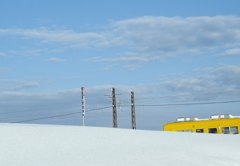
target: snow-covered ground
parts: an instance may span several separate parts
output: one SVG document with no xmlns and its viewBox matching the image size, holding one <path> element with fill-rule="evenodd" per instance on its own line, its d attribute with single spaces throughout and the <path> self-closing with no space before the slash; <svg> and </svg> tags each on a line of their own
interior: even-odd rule
<svg viewBox="0 0 240 166">
<path fill-rule="evenodd" d="M 0 165 L 3 166 L 160 166 L 158 165 L 168 166 L 240 166 L 240 135 L 222 135 L 208 134 L 186 133 L 134 130 L 90 127 L 37 125 L 1 124 L 0 125 Z"/>
</svg>

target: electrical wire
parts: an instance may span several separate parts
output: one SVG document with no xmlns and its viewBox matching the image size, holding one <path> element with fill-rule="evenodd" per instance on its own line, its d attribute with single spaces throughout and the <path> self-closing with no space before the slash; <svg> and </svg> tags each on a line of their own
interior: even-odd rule
<svg viewBox="0 0 240 166">
<path fill-rule="evenodd" d="M 191 105 L 198 105 L 213 104 L 217 104 L 232 103 L 236 103 L 240 102 L 240 101 L 223 101 L 221 102 L 211 102 L 197 103 L 185 103 L 171 104 L 162 104 L 156 105 L 158 104 L 154 105 L 134 105 L 137 106 L 145 106 L 143 107 L 148 106 L 176 106 Z"/>
<path fill-rule="evenodd" d="M 235 100 L 239 100 L 239 97 L 219 97 L 221 98 L 213 99 L 207 99 L 197 100 L 200 102 L 204 102 L 202 101 L 208 102 L 206 101 L 211 102 L 209 101 L 214 102 L 223 102 L 221 101 L 225 102 L 225 100 L 231 100 L 231 101 L 235 99 Z M 165 104 L 169 104 L 165 102 L 167 101 L 158 102 L 154 100 L 156 102 L 143 102 L 147 105 L 154 105 Z M 175 102 L 175 104 L 177 103 L 181 103 L 185 101 L 186 103 L 186 100 L 174 100 L 169 102 Z M 124 105 L 132 105 L 129 103 L 119 103 L 117 104 Z"/>
<path fill-rule="evenodd" d="M 12 122 L 9 123 L 19 123 L 33 121 L 46 119 L 59 117 L 72 115 L 81 113 L 83 112 L 78 111 L 76 112 L 65 114 L 58 115 L 52 116 L 44 117 L 33 119 L 23 120 Z M 89 112 L 103 109 L 113 107 L 111 106 L 109 107 L 101 107 L 103 108 L 94 109 L 86 111 L 87 112 Z"/>
<path fill-rule="evenodd" d="M 213 104 L 217 104 L 232 103 L 236 103 L 240 102 L 239 100 L 235 100 L 237 101 L 221 101 L 211 102 L 185 103 L 161 104 L 150 104 L 134 105 L 137 107 L 141 107 L 139 106 L 145 107 L 170 106 L 185 106 L 196 105 Z M 230 93 L 239 93 L 240 91 L 230 91 L 226 92 L 214 92 L 210 93 L 194 94 L 184 95 L 168 96 L 158 97 L 146 98 L 142 98 L 136 99 L 134 100 L 151 99 L 161 98 L 180 97 L 188 96 L 207 95 L 211 94 Z M 45 117 L 38 118 L 25 120 L 21 120 L 13 122 L 10 123 L 19 123 L 32 121 L 46 119 L 58 117 L 67 116 L 81 113 L 83 112 L 78 111 L 76 112 L 75 112 L 64 114 L 57 115 Z M 26 112 L 42 110 L 56 109 L 73 107 L 78 106 L 82 106 L 80 105 L 69 105 L 67 106 L 55 107 L 38 109 L 28 110 L 18 111 L 4 112 L 0 113 L 1 114 L 18 113 L 22 112 Z M 90 112 L 98 110 L 102 110 L 106 108 L 110 108 L 113 106 L 108 106 L 110 107 L 105 107 L 89 110 L 85 112 Z M 128 104 L 118 103 L 119 104 L 122 106 L 129 106 L 132 104 Z"/>
<path fill-rule="evenodd" d="M 145 98 L 138 98 L 134 100 L 152 99 L 163 98 L 179 97 L 193 96 L 206 95 L 213 94 L 228 93 L 240 93 L 240 91 L 227 91 L 223 92 L 214 92 L 210 93 L 194 94 L 184 95 L 168 96 L 157 97 Z M 0 112 L 0 114 L 9 114 L 13 113 L 28 112 L 42 110 L 58 109 L 64 108 L 68 108 L 78 106 L 82 106 L 80 105 L 68 105 L 66 106 L 54 107 L 46 108 L 42 108 L 29 110 L 17 111 L 4 112 Z M 108 103 L 106 102 L 97 102 L 100 103 Z M 123 103 L 119 103 L 117 104 L 121 104 Z"/>
<path fill-rule="evenodd" d="M 12 123 L 19 123 L 33 121 L 45 119 L 53 118 L 65 116 L 76 114 L 82 113 L 80 112 L 74 112 L 76 113 L 72 113 L 59 115 L 52 116 L 39 118 L 26 120 L 11 122 Z"/>
<path fill-rule="evenodd" d="M 146 107 L 151 106 L 149 107 L 156 106 L 183 106 L 198 105 L 213 104 L 217 104 L 232 103 L 236 103 L 240 102 L 240 101 L 222 101 L 220 102 L 211 102 L 195 103 L 186 103 L 170 104 L 158 104 L 152 105 L 154 104 L 148 105 L 150 104 L 140 105 L 134 105 L 137 107 L 141 106 L 142 107 Z M 13 122 L 10 123 L 17 123 L 33 121 L 38 120 L 53 118 L 58 117 L 71 115 L 76 114 L 82 113 L 79 111 L 77 112 L 76 112 L 65 114 L 57 115 L 53 116 L 45 117 L 34 119 L 25 120 Z M 106 108 L 110 108 L 113 106 L 108 106 L 110 107 L 105 107 L 89 110 L 85 112 L 90 112 L 98 110 L 101 110 Z M 128 107 L 130 105 L 129 103 Z M 126 106 L 128 105 L 123 105 Z"/>
<path fill-rule="evenodd" d="M 230 93 L 240 93 L 240 91 L 226 91 L 224 92 L 218 92 L 204 93 L 195 94 L 181 95 L 168 96 L 156 97 L 142 98 L 136 98 L 135 100 L 151 99 L 164 98 L 180 97 L 192 96 L 207 95 L 215 94 Z"/>
<path fill-rule="evenodd" d="M 80 105 L 68 105 L 68 106 L 54 107 L 38 109 L 26 110 L 20 111 L 16 111 L 4 112 L 0 112 L 0 114 L 8 114 L 13 113 L 28 112 L 34 111 L 45 110 L 55 109 L 68 108 L 78 106 L 82 106 Z"/>
<path fill-rule="evenodd" d="M 47 112 L 43 113 L 42 112 L 40 113 L 36 112 L 36 114 L 34 111 L 34 114 L 30 114 L 24 115 L 20 114 L 22 115 L 17 115 L 17 117 L 12 117 L 0 118 L 0 121 L 4 120 L 8 119 L 6 120 L 13 119 L 18 119 L 25 118 L 29 117 L 40 116 L 48 114 L 49 115 L 50 114 L 54 114 L 59 113 L 57 114 L 62 113 L 69 113 L 69 111 L 65 111 L 67 110 L 63 111 L 56 111 L 52 112 L 51 110 L 51 112 Z"/>
</svg>

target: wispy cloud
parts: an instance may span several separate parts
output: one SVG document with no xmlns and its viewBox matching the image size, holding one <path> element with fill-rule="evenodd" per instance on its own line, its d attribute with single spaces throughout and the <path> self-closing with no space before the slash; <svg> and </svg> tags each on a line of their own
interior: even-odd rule
<svg viewBox="0 0 240 166">
<path fill-rule="evenodd" d="M 238 76 L 240 73 L 240 66 L 236 65 L 227 65 L 217 68 L 208 68 L 205 70 L 203 69 L 201 70 L 206 72 L 206 74 L 200 76 L 195 78 L 178 79 L 170 80 L 161 83 L 161 87 L 162 86 L 166 89 L 173 92 L 181 92 L 186 93 L 184 92 L 193 93 L 199 93 L 215 91 L 216 91 L 236 90 L 240 89 L 240 79 Z"/>
<path fill-rule="evenodd" d="M 136 18 L 117 21 L 109 25 L 109 31 L 80 33 L 72 30 L 49 30 L 45 28 L 33 29 L 0 29 L 0 35 L 15 35 L 24 37 L 24 39 L 39 39 L 43 42 L 50 43 L 56 43 L 70 47 L 76 47 L 80 48 L 85 47 L 122 47 L 125 52 L 120 53 L 125 57 L 116 57 L 119 52 L 115 52 L 115 57 L 100 59 L 97 61 L 114 62 L 132 62 L 132 61 L 145 63 L 150 61 L 159 60 L 167 57 L 185 55 L 198 55 L 206 52 L 210 52 L 216 55 L 214 51 L 219 52 L 219 50 L 226 50 L 226 51 L 218 54 L 227 56 L 232 55 L 239 55 L 239 50 L 238 46 L 240 39 L 240 17 L 236 16 L 194 17 L 179 17 L 145 16 Z"/>
<path fill-rule="evenodd" d="M 0 73 L 6 73 L 11 72 L 11 69 L 9 68 L 0 68 Z"/>
<path fill-rule="evenodd" d="M 65 62 L 66 60 L 67 59 L 62 59 L 53 57 L 46 60 L 48 61 L 61 62 Z"/>
<path fill-rule="evenodd" d="M 179 17 L 158 17 L 149 16 L 145 17 L 141 17 L 134 19 L 119 21 L 114 24 L 115 27 L 114 32 L 119 35 L 115 39 L 115 43 L 119 43 L 123 44 L 128 45 L 134 50 L 140 53 L 144 53 L 150 55 L 166 56 L 186 54 L 195 54 L 204 51 L 208 51 L 214 48 L 218 48 L 229 43 L 234 43 L 239 42 L 240 38 L 240 18 L 235 16 L 227 16 L 205 17 L 189 17 L 185 18 Z"/>
<path fill-rule="evenodd" d="M 7 80 L 9 79 L 3 79 L 1 80 L 2 84 L 0 87 L 1 90 L 2 88 L 2 91 L 13 91 L 26 89 L 38 87 L 40 86 L 40 84 L 36 82 L 23 80 L 13 79 Z"/>
<path fill-rule="evenodd" d="M 134 71 L 138 69 L 139 69 L 140 65 L 126 65 L 123 67 L 125 71 Z"/>
<path fill-rule="evenodd" d="M 9 52 L 16 55 L 20 55 L 30 57 L 35 56 L 39 56 L 43 54 L 46 54 L 44 53 L 50 50 L 46 49 L 36 49 L 34 50 L 27 50 L 15 51 L 11 51 Z"/>
<path fill-rule="evenodd" d="M 60 43 L 77 47 L 84 47 L 94 45 L 94 46 L 107 45 L 106 38 L 105 36 L 99 33 L 92 32 L 86 33 L 80 33 L 74 32 L 70 30 L 61 30 L 51 31 L 44 28 L 39 28 L 41 29 L 0 29 L 0 34 L 5 35 L 16 35 L 31 38 L 42 39 L 44 43 L 45 42 L 49 42 Z"/>
<path fill-rule="evenodd" d="M 8 55 L 2 52 L 0 52 L 0 58 L 1 56 L 4 57 Z"/>
<path fill-rule="evenodd" d="M 234 48 L 236 49 L 230 49 L 225 51 L 218 55 L 221 56 L 240 56 L 240 49 L 238 48 Z"/>
<path fill-rule="evenodd" d="M 151 59 L 148 58 L 140 57 L 120 57 L 116 58 L 103 58 L 95 59 L 96 62 L 112 62 L 110 63 L 115 62 L 119 62 L 117 63 L 122 62 L 147 62 Z"/>
<path fill-rule="evenodd" d="M 62 80 L 71 80 L 80 79 L 82 77 L 74 76 L 70 76 L 68 77 L 64 77 L 60 79 Z"/>
<path fill-rule="evenodd" d="M 86 92 L 88 95 L 88 100 L 90 101 L 95 100 L 99 102 L 108 101 L 108 99 L 101 97 L 106 94 L 111 93 L 111 88 L 114 87 L 117 89 L 117 93 L 123 94 L 119 97 L 128 100 L 129 96 L 128 96 L 131 91 L 135 91 L 139 97 L 143 96 L 147 96 L 150 94 L 157 96 L 162 96 L 166 93 L 171 94 L 184 94 L 207 93 L 212 92 L 231 91 L 240 89 L 240 78 L 238 77 L 240 74 L 240 65 L 226 65 L 221 67 L 204 70 L 205 74 L 192 78 L 184 78 L 164 80 L 150 84 L 142 85 L 141 84 L 133 86 L 113 85 L 101 85 L 90 87 L 86 87 Z M 39 99 L 40 97 L 43 100 L 50 98 L 56 100 L 70 102 L 73 97 L 78 99 L 81 94 L 81 89 L 69 89 L 71 90 L 53 91 L 54 92 L 34 93 L 26 92 L 22 93 L 16 92 L 11 92 L 12 96 L 21 94 L 24 96 L 30 96 L 30 98 L 35 97 Z M 21 80 L 0 80 L 3 82 L 7 83 L 12 90 L 18 90 L 26 88 L 31 88 L 36 87 L 41 85 L 36 82 L 27 81 Z M 79 77 L 70 77 L 64 79 L 76 79 Z M 10 92 L 5 92 L 1 95 L 10 94 Z M 128 66 L 130 68 L 134 68 L 138 66 Z"/>
</svg>

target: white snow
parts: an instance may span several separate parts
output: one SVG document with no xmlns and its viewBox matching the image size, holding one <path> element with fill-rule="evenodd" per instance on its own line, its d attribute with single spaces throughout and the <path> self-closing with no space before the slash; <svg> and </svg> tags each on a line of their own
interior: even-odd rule
<svg viewBox="0 0 240 166">
<path fill-rule="evenodd" d="M 30 125 L 7 124 L 0 124 L 0 165 L 3 166 L 161 166 L 226 166 L 240 166 L 240 135 L 227 135 L 188 133 L 167 132 L 159 131 L 152 131 L 105 128 L 70 126 Z"/>
</svg>

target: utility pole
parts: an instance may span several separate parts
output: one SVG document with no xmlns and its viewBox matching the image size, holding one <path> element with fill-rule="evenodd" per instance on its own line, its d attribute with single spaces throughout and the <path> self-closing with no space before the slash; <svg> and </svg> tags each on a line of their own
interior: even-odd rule
<svg viewBox="0 0 240 166">
<path fill-rule="evenodd" d="M 86 125 L 84 123 L 85 109 L 85 100 L 84 87 L 81 88 L 82 92 L 82 126 Z"/>
<path fill-rule="evenodd" d="M 112 107 L 113 117 L 113 126 L 114 128 L 118 128 L 117 121 L 117 114 L 116 105 L 116 101 L 115 88 L 112 88 L 112 103 L 113 109 Z"/>
<path fill-rule="evenodd" d="M 132 124 L 132 129 L 136 129 L 136 123 L 135 108 L 134 93 L 132 90 L 131 95 L 131 110 Z"/>
</svg>

